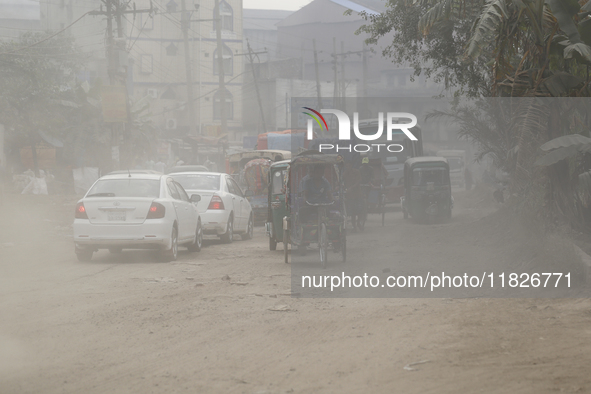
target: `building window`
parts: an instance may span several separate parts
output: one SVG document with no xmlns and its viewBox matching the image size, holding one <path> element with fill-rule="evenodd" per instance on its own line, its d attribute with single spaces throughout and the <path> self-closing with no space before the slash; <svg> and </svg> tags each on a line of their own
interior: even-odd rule
<svg viewBox="0 0 591 394">
<path fill-rule="evenodd" d="M 233 74 L 233 54 L 230 48 L 225 45 L 223 47 L 223 59 L 224 75 L 228 76 Z M 218 53 L 217 48 L 214 52 L 213 61 L 213 67 L 214 75 L 219 75 L 219 66 Z"/>
<path fill-rule="evenodd" d="M 178 7 L 177 3 L 173 0 L 171 0 L 171 1 L 167 3 L 166 8 L 168 13 L 173 13 L 177 11 L 177 7 Z"/>
<path fill-rule="evenodd" d="M 147 55 L 145 54 L 140 56 L 140 72 L 144 74 L 151 74 L 153 71 L 153 59 L 152 55 Z"/>
<path fill-rule="evenodd" d="M 166 48 L 166 52 L 167 56 L 176 56 L 177 54 L 178 48 L 174 43 L 170 43 Z"/>
<path fill-rule="evenodd" d="M 218 90 L 214 95 L 213 100 L 214 98 L 213 105 L 213 117 L 215 121 L 221 119 L 222 91 L 224 96 L 225 106 L 225 117 L 229 120 L 233 119 L 233 99 L 231 94 L 226 88 L 224 91 Z"/>
<path fill-rule="evenodd" d="M 229 31 L 233 31 L 233 11 L 230 5 L 227 2 L 223 1 L 220 4 L 220 18 L 222 23 L 221 26 L 221 30 Z M 217 14 L 217 8 L 214 8 L 214 14 L 213 18 L 215 19 Z M 218 29 L 217 28 L 217 21 L 214 21 L 214 30 Z"/>
</svg>

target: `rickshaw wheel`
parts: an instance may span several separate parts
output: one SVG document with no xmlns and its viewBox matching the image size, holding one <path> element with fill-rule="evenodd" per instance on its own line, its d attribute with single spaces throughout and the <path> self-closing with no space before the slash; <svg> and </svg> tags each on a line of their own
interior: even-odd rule
<svg viewBox="0 0 591 394">
<path fill-rule="evenodd" d="M 269 240 L 269 248 L 271 251 L 275 251 L 277 247 L 277 242 L 273 235 L 270 235 Z"/>
<path fill-rule="evenodd" d="M 284 258 L 284 261 L 287 265 L 289 262 L 288 258 L 288 254 L 289 234 L 289 230 L 284 230 L 283 237 Z"/>
<path fill-rule="evenodd" d="M 321 264 L 322 268 L 326 268 L 327 261 L 328 255 L 328 246 L 327 231 L 325 223 L 322 223 L 321 225 L 319 237 L 319 244 L 320 256 Z"/>
</svg>

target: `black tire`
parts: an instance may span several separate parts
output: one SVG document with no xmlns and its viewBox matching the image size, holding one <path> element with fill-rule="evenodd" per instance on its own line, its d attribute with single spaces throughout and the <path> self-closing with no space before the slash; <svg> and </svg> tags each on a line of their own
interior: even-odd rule
<svg viewBox="0 0 591 394">
<path fill-rule="evenodd" d="M 288 254 L 289 234 L 289 230 L 284 230 L 283 234 L 283 238 L 284 258 L 284 262 L 287 264 L 289 264 Z"/>
<path fill-rule="evenodd" d="M 108 249 L 111 254 L 120 254 L 122 252 L 122 248 L 120 247 L 112 247 Z"/>
<path fill-rule="evenodd" d="M 161 257 L 164 262 L 167 262 L 176 261 L 178 256 L 178 232 L 176 228 L 177 227 L 173 227 L 171 235 L 171 248 L 167 250 L 162 251 Z"/>
<path fill-rule="evenodd" d="M 242 240 L 249 240 L 253 238 L 254 230 L 254 223 L 253 216 L 251 213 L 248 224 L 246 232 L 242 234 L 241 235 Z"/>
<path fill-rule="evenodd" d="M 226 233 L 224 234 L 220 237 L 222 241 L 223 242 L 228 244 L 233 242 L 233 216 L 230 216 L 227 225 Z"/>
<path fill-rule="evenodd" d="M 87 262 L 91 261 L 93 254 L 93 250 L 76 250 L 76 255 L 79 262 Z"/>
<path fill-rule="evenodd" d="M 199 220 L 197 225 L 195 241 L 192 244 L 188 245 L 188 250 L 191 252 L 198 252 L 201 250 L 203 241 L 203 233 L 202 228 L 201 221 Z"/>
<path fill-rule="evenodd" d="M 273 234 L 271 234 L 269 238 L 269 248 L 271 251 L 275 251 L 277 247 L 277 243 L 276 239 L 275 239 Z"/>
</svg>

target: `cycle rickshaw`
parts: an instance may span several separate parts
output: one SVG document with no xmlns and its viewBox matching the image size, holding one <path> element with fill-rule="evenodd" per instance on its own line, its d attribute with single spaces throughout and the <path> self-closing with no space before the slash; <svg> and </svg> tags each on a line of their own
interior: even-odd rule
<svg viewBox="0 0 591 394">
<path fill-rule="evenodd" d="M 291 160 L 287 174 L 285 193 L 288 201 L 286 205 L 288 210 L 283 220 L 283 236 L 284 246 L 288 242 L 300 251 L 305 251 L 307 247 L 314 244 L 318 245 L 321 267 L 326 268 L 330 248 L 341 255 L 342 261 L 346 261 L 346 214 L 344 197 L 343 160 L 342 156 L 333 154 L 321 154 L 317 152 L 308 154 L 304 152 Z M 287 263 L 287 249 L 285 246 L 285 260 Z M 320 194 L 315 192 L 314 188 L 320 189 Z"/>
</svg>

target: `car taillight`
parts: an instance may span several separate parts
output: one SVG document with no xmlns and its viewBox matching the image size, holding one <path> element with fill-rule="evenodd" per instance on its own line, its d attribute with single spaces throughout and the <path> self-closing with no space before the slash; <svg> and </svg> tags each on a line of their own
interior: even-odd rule
<svg viewBox="0 0 591 394">
<path fill-rule="evenodd" d="M 165 208 L 162 204 L 155 202 L 153 202 L 150 207 L 146 219 L 156 219 L 163 218 L 165 215 Z"/>
<path fill-rule="evenodd" d="M 220 196 L 216 195 L 213 195 L 213 196 L 207 209 L 222 210 L 224 209 L 224 205 L 222 200 Z"/>
<path fill-rule="evenodd" d="M 75 218 L 78 219 L 88 219 L 88 218 L 84 204 L 81 202 L 77 204 L 75 211 Z"/>
</svg>

